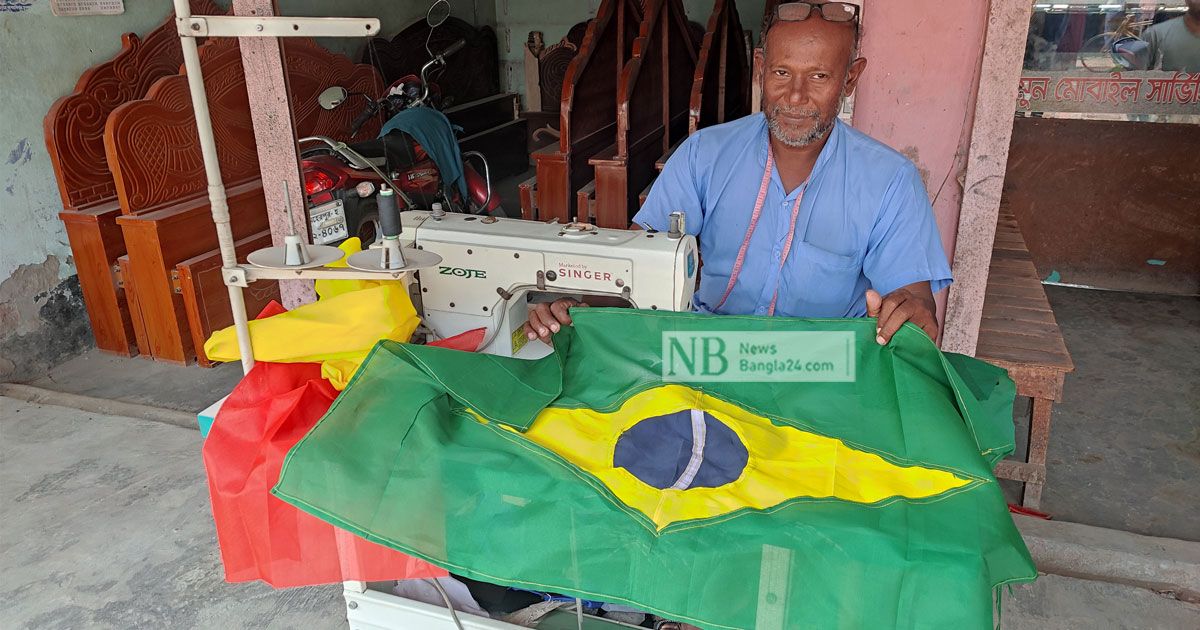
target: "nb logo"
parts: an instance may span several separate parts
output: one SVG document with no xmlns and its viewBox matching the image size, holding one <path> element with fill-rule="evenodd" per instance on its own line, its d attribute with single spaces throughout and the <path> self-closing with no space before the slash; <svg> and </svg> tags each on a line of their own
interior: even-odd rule
<svg viewBox="0 0 1200 630">
<path fill-rule="evenodd" d="M 470 269 L 464 268 L 443 266 L 439 266 L 439 275 L 448 275 L 466 278 L 486 278 L 486 272 L 483 270 Z"/>
<path fill-rule="evenodd" d="M 717 376 L 725 373 L 729 367 L 729 362 L 726 356 L 726 340 L 719 336 L 690 336 L 686 339 L 681 335 L 668 337 L 666 349 L 667 359 L 664 363 L 667 377 L 678 377 L 677 370 L 682 371 L 684 376 Z"/>
</svg>

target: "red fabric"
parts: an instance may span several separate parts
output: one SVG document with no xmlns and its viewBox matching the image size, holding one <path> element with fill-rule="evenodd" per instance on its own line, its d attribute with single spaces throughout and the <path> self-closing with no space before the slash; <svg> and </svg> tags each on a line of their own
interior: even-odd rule
<svg viewBox="0 0 1200 630">
<path fill-rule="evenodd" d="M 472 352 L 477 351 L 480 344 L 484 341 L 486 328 L 476 328 L 446 339 L 430 342 L 426 345 Z"/>
<path fill-rule="evenodd" d="M 320 364 L 267 364 L 260 362 L 244 377 L 222 405 L 203 448 L 204 466 L 209 477 L 209 491 L 226 578 L 230 583 L 261 580 L 277 588 L 308 586 L 353 580 L 372 581 L 445 576 L 447 571 L 339 529 L 271 496 L 288 451 L 317 424 L 339 393 L 320 373 Z M 431 344 L 473 353 L 484 340 L 485 329 L 476 329 Z M 288 311 L 274 300 L 257 315 L 261 319 Z"/>
<path fill-rule="evenodd" d="M 370 581 L 445 576 L 446 571 L 336 528 L 270 495 L 288 451 L 317 423 L 339 393 L 321 376 L 319 363 L 284 364 L 258 363 L 239 383 L 223 405 L 202 449 L 221 554 L 228 582 L 262 580 L 278 588 L 333 583 L 348 580 Z M 445 342 L 458 349 L 473 351 L 482 340 L 482 330 L 476 339 L 471 331 Z M 258 316 L 259 320 L 287 311 L 273 300 Z"/>
<path fill-rule="evenodd" d="M 348 580 L 370 581 L 445 576 L 446 571 L 338 529 L 270 495 L 287 453 L 322 417 L 338 393 L 320 374 L 320 365 L 258 363 L 241 381 L 224 404 L 202 449 L 222 558 L 228 582 L 239 582 L 260 579 L 278 588 L 333 583 Z"/>
<path fill-rule="evenodd" d="M 257 363 L 235 388 L 221 408 L 202 449 L 221 554 L 228 582 L 262 580 L 278 588 L 333 583 L 349 580 L 373 581 L 446 576 L 446 571 L 334 527 L 270 495 L 288 451 L 321 419 L 339 393 L 321 374 L 320 363 L 279 364 Z M 485 337 L 485 329 L 477 329 L 429 345 L 474 352 Z M 261 319 L 287 311 L 273 301 L 257 317 Z"/>
<path fill-rule="evenodd" d="M 255 319 L 262 319 L 286 312 L 288 310 L 277 301 L 271 300 L 268 304 L 264 306 L 263 310 L 259 313 Z"/>
</svg>

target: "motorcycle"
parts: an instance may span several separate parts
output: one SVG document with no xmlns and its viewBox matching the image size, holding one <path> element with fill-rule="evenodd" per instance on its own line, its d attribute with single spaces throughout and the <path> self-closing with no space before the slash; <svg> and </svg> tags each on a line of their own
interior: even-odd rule
<svg viewBox="0 0 1200 630">
<path fill-rule="evenodd" d="M 480 152 L 462 152 L 464 177 L 467 191 L 466 198 L 448 186 L 434 161 L 412 137 L 397 130 L 374 140 L 349 144 L 323 136 L 301 137 L 301 162 L 313 243 L 319 245 L 334 244 L 357 235 L 365 248 L 380 235 L 377 196 L 382 185 L 394 190 L 401 210 L 441 206 L 445 211 L 504 216 L 499 197 L 493 194 L 487 160 Z M 441 100 L 439 89 L 428 80 L 431 72 L 446 65 L 445 59 L 463 48 L 466 41 L 459 40 L 431 58 L 420 70 L 420 76 L 408 75 L 393 83 L 381 99 L 376 100 L 365 94 L 351 93 L 337 85 L 326 90 L 319 97 L 320 106 L 328 110 L 344 105 L 351 96 L 363 97 L 369 103 L 352 123 L 349 135 L 354 136 L 368 120 L 378 115 L 388 120 L 406 110 L 419 107 L 438 108 Z M 432 9 L 426 20 L 433 27 L 439 26 L 449 13 L 434 18 Z M 483 176 L 474 168 L 474 161 L 482 165 Z"/>
</svg>

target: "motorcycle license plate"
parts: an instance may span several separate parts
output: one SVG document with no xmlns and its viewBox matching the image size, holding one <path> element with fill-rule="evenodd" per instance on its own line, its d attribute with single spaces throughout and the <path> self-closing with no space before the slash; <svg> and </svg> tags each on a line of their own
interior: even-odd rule
<svg viewBox="0 0 1200 630">
<path fill-rule="evenodd" d="M 323 245 L 345 239 L 349 237 L 343 201 L 339 200 L 319 206 L 310 210 L 310 225 L 314 244 Z"/>
</svg>

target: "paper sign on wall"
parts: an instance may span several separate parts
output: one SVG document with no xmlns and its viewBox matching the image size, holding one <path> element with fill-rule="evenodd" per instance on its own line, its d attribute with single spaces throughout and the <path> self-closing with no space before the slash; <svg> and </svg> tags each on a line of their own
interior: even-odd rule
<svg viewBox="0 0 1200 630">
<path fill-rule="evenodd" d="M 124 14 L 124 0 L 51 0 L 52 13 L 56 16 L 110 15 Z"/>
</svg>

